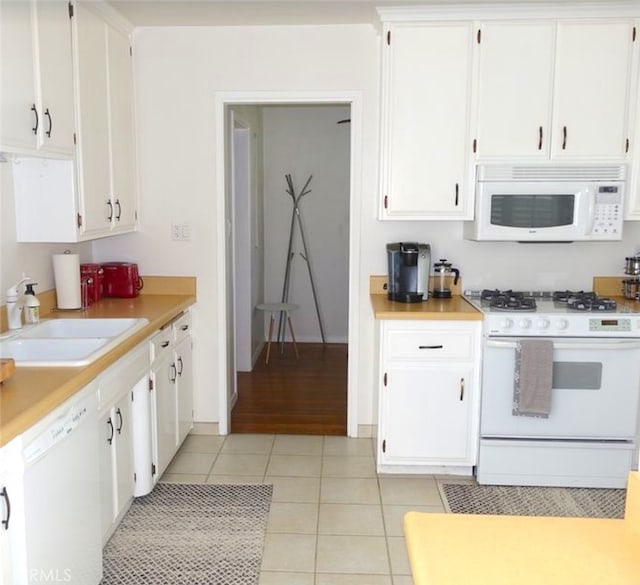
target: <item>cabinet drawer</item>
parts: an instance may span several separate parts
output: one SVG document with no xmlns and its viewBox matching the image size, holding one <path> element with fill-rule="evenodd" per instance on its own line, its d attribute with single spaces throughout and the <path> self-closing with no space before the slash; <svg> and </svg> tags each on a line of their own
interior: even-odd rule
<svg viewBox="0 0 640 585">
<path fill-rule="evenodd" d="M 387 333 L 385 341 L 384 354 L 386 359 L 419 360 L 440 361 L 446 359 L 471 360 L 474 352 L 474 336 L 472 332 L 466 331 L 430 331 L 392 330 Z"/>
<path fill-rule="evenodd" d="M 173 333 L 171 327 L 167 327 L 159 331 L 150 341 L 151 353 L 151 359 L 152 361 L 158 358 L 164 351 L 168 351 L 173 345 Z"/>
<path fill-rule="evenodd" d="M 174 338 L 176 342 L 178 342 L 188 335 L 190 334 L 192 326 L 192 320 L 190 312 L 186 312 L 181 316 L 174 321 L 173 324 Z"/>
</svg>

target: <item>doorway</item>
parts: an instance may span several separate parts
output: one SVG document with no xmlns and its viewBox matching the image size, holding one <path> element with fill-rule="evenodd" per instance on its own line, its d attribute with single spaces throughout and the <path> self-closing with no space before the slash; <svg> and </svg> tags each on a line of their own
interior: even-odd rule
<svg viewBox="0 0 640 585">
<path fill-rule="evenodd" d="M 239 128 L 230 126 L 229 108 L 233 105 L 245 106 L 249 104 L 264 106 L 324 106 L 341 104 L 348 107 L 347 111 L 350 115 L 350 123 L 344 125 L 343 130 L 348 133 L 350 146 L 348 172 L 348 242 L 347 249 L 349 262 L 346 268 L 348 284 L 348 317 L 341 320 L 348 322 L 346 341 L 351 348 L 359 337 L 358 326 L 358 317 L 359 227 L 359 162 L 360 130 L 358 122 L 360 117 L 360 94 L 351 92 L 340 95 L 312 94 L 270 95 L 266 101 L 260 96 L 226 92 L 216 97 L 218 127 L 225 127 L 225 132 L 218 132 L 218 153 L 224 153 L 225 157 L 217 168 L 225 170 L 226 177 L 220 177 L 218 184 L 225 196 L 218 198 L 219 207 L 218 226 L 222 228 L 225 235 L 223 244 L 218 250 L 218 259 L 225 268 L 225 284 L 220 287 L 224 292 L 224 302 L 218 305 L 220 323 L 224 323 L 226 332 L 235 331 L 235 295 L 228 286 L 229 282 L 237 282 L 234 275 L 237 261 L 233 256 L 235 241 L 233 215 L 234 203 L 230 193 L 233 171 L 230 161 L 233 157 L 230 146 L 234 142 L 230 135 Z M 221 339 L 221 363 L 227 363 L 226 371 L 220 373 L 219 381 L 226 392 L 220 392 L 220 415 L 219 429 L 222 434 L 230 433 L 230 412 L 238 396 L 233 392 L 237 361 L 235 348 L 235 335 L 227 336 Z M 353 352 L 349 355 L 347 363 L 346 344 L 342 344 L 347 375 L 346 416 L 346 435 L 357 436 L 357 371 Z M 335 349 L 333 342 L 326 346 L 309 339 L 303 332 L 301 341 L 310 341 L 304 344 L 311 350 L 324 349 L 325 355 L 329 353 L 326 348 Z M 271 352 L 280 361 L 294 356 L 292 352 L 279 353 L 279 348 L 277 353 Z M 305 357 L 319 364 L 318 355 L 311 352 Z M 269 364 L 273 366 L 269 373 L 273 380 L 276 361 L 273 357 Z M 297 269 L 301 274 L 305 272 L 304 260 L 296 259 L 301 264 Z M 265 294 L 273 295 L 273 283 L 265 287 Z M 254 233 L 260 230 L 251 219 L 249 229 Z M 286 197 L 283 175 L 280 196 Z M 265 299 L 269 302 L 280 301 L 280 290 L 276 299 Z M 340 369 L 327 365 L 324 370 L 328 371 Z M 332 121 L 336 124 L 347 121 L 343 118 Z M 283 264 L 287 257 L 286 253 L 279 261 Z M 307 318 L 314 317 L 307 310 Z M 304 332 L 304 319 L 300 323 Z M 290 432 L 300 432 L 293 428 Z M 285 364 L 285 370 L 291 367 Z M 257 363 L 262 363 L 259 357 Z"/>
</svg>

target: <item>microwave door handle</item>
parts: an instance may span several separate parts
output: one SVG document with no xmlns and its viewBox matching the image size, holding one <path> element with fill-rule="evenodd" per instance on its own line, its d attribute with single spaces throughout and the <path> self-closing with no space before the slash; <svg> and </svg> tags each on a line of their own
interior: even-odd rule
<svg viewBox="0 0 640 585">
<path fill-rule="evenodd" d="M 587 235 L 592 234 L 594 229 L 595 223 L 595 219 L 596 195 L 595 190 L 593 186 L 589 186 L 587 189 L 587 195 L 589 202 L 588 211 L 589 215 L 588 220 L 588 224 Z"/>
<path fill-rule="evenodd" d="M 624 341 L 611 341 L 607 342 L 588 340 L 580 342 L 568 342 L 554 341 L 553 350 L 576 349 L 605 350 L 640 349 L 640 340 Z M 513 341 L 508 341 L 489 339 L 486 343 L 486 347 L 492 348 L 517 349 L 517 342 Z"/>
</svg>

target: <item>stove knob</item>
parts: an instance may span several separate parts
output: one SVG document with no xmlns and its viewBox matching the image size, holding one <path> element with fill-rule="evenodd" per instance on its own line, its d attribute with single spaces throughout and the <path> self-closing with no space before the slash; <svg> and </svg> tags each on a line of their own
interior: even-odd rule
<svg viewBox="0 0 640 585">
<path fill-rule="evenodd" d="M 513 321 L 510 319 L 507 318 L 500 321 L 500 327 L 504 329 L 510 329 L 513 325 Z"/>
<path fill-rule="evenodd" d="M 531 321 L 528 319 L 521 319 L 518 324 L 520 328 L 524 329 L 528 329 L 531 325 Z"/>
<path fill-rule="evenodd" d="M 541 329 L 546 329 L 549 327 L 550 323 L 551 322 L 547 319 L 540 319 L 537 323 L 538 328 Z"/>
<path fill-rule="evenodd" d="M 557 329 L 562 330 L 566 329 L 568 326 L 568 321 L 565 319 L 561 319 L 557 321 L 556 324 Z"/>
</svg>

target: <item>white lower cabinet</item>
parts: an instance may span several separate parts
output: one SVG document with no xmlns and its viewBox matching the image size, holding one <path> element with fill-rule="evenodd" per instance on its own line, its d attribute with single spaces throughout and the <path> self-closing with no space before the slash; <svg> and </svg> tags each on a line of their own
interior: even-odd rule
<svg viewBox="0 0 640 585">
<path fill-rule="evenodd" d="M 40 421 L 0 449 L 0 585 L 23 585 L 27 583 L 60 582 L 82 585 L 98 585 L 101 579 L 101 549 L 118 526 L 134 497 L 149 493 L 193 426 L 193 396 L 191 314 L 186 312 L 121 358 L 76 394 Z"/>
<path fill-rule="evenodd" d="M 152 422 L 155 441 L 153 448 L 155 465 L 154 472 L 154 484 L 164 472 L 180 446 L 193 426 L 193 385 L 192 362 L 191 313 L 184 313 L 171 324 L 160 331 L 151 339 L 151 350 Z"/>
<path fill-rule="evenodd" d="M 381 321 L 380 326 L 380 375 L 378 410 L 377 465 L 378 472 L 417 473 L 447 473 L 470 474 L 476 462 L 479 420 L 480 321 Z"/>
<path fill-rule="evenodd" d="M 154 455 L 155 467 L 154 472 L 156 481 L 163 474 L 178 448 L 177 439 L 177 413 L 176 382 L 177 372 L 173 354 L 173 343 L 171 327 L 159 332 L 151 341 L 153 349 L 153 359 L 151 367 L 152 399 L 152 410 L 155 414 L 153 421 L 154 427 L 153 434 L 155 438 Z"/>
<path fill-rule="evenodd" d="M 175 340 L 174 356 L 176 367 L 177 428 L 178 447 L 182 443 L 193 427 L 193 342 L 190 334 L 191 326 L 191 314 L 187 313 L 177 320 L 173 325 Z"/>
<path fill-rule="evenodd" d="M 0 449 L 0 583 L 9 585 L 12 581 L 11 574 L 11 570 L 9 541 L 10 537 L 11 511 L 11 499 L 13 496 L 13 487 L 10 482 L 9 475 L 5 459 L 4 448 Z"/>
<path fill-rule="evenodd" d="M 133 425 L 133 403 L 140 387 L 147 388 L 148 362 L 148 353 L 146 343 L 125 356 L 99 377 L 100 408 L 99 412 L 101 523 L 103 544 L 107 541 L 126 512 L 134 496 L 136 476 L 134 465 Z"/>
</svg>

